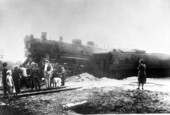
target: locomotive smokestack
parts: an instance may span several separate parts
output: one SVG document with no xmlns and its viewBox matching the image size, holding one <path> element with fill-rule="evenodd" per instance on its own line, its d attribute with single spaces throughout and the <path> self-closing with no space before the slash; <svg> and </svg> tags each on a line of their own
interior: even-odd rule
<svg viewBox="0 0 170 115">
<path fill-rule="evenodd" d="M 62 42 L 63 41 L 63 37 L 61 36 L 60 35 L 59 42 Z"/>
<path fill-rule="evenodd" d="M 46 38 L 47 33 L 46 32 L 42 32 L 41 35 L 41 39 L 43 40 L 47 40 L 47 36 Z"/>
<path fill-rule="evenodd" d="M 33 39 L 34 37 L 34 35 L 32 34 L 30 34 L 30 39 Z"/>
<path fill-rule="evenodd" d="M 94 42 L 90 41 L 89 42 L 88 40 L 87 45 L 92 46 L 94 46 Z"/>
</svg>

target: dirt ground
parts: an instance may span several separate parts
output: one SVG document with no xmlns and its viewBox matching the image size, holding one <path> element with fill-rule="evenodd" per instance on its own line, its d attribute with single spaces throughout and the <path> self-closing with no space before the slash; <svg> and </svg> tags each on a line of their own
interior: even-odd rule
<svg viewBox="0 0 170 115">
<path fill-rule="evenodd" d="M 13 101 L 9 102 L 1 98 L 0 99 L 0 114 L 3 115 L 16 115 L 14 114 L 21 115 L 54 115 L 59 114 L 63 115 L 78 114 L 97 114 L 128 113 L 170 113 L 170 97 L 169 86 L 170 78 L 158 79 L 154 79 L 148 78 L 144 90 L 137 90 L 137 77 L 132 77 L 125 79 L 121 80 L 109 79 L 104 77 L 100 79 L 86 73 L 84 73 L 78 76 L 73 76 L 67 79 L 66 85 L 70 87 L 75 86 L 79 87 L 81 86 L 82 88 L 74 90 L 64 91 L 53 93 L 43 94 L 34 96 L 22 97 L 18 99 L 14 99 Z M 83 105 L 73 107 L 67 110 L 62 107 L 69 103 L 83 102 L 83 101 L 87 101 L 87 103 Z M 0 97 L 2 97 L 2 92 L 0 92 Z M 7 105 L 1 105 L 2 102 Z"/>
</svg>

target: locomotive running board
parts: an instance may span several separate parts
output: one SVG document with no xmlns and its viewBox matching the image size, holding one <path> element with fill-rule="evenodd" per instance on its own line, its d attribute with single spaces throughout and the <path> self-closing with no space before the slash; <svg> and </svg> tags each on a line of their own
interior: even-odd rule
<svg viewBox="0 0 170 115">
<path fill-rule="evenodd" d="M 29 93 L 30 92 L 26 93 L 22 93 L 18 94 L 18 97 L 23 97 L 35 95 L 44 94 L 49 93 L 53 93 L 63 91 L 73 90 L 78 89 L 83 87 L 71 87 L 73 88 L 69 88 L 55 89 L 42 91 L 31 92 Z"/>
</svg>

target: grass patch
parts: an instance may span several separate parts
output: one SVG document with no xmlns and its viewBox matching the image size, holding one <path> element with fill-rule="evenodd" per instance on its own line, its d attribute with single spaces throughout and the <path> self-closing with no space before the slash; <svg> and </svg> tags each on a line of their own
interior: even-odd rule
<svg viewBox="0 0 170 115">
<path fill-rule="evenodd" d="M 167 95 L 166 93 L 157 92 L 153 92 L 145 90 L 124 90 L 120 88 L 116 88 L 113 90 L 108 92 L 100 91 L 94 91 L 92 95 L 89 97 L 88 101 L 89 103 L 85 105 L 77 107 L 74 111 L 78 113 L 85 114 L 102 114 L 121 113 L 163 113 L 170 113 L 170 106 L 166 104 L 161 101 L 162 96 Z"/>
</svg>

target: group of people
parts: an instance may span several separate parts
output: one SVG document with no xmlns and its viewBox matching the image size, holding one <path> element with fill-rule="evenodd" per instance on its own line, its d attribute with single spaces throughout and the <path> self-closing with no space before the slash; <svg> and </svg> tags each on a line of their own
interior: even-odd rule
<svg viewBox="0 0 170 115">
<path fill-rule="evenodd" d="M 60 71 L 57 76 L 55 75 L 54 74 L 54 70 L 55 70 L 49 60 L 45 60 L 44 67 L 45 68 L 41 69 L 40 68 L 37 63 L 33 62 L 32 62 L 28 65 L 23 66 L 22 64 L 19 68 L 19 66 L 14 66 L 12 70 L 8 70 L 7 67 L 7 63 L 3 63 L 2 72 L 2 78 L 3 90 L 4 94 L 3 97 L 5 98 L 7 97 L 10 101 L 10 99 L 15 96 L 16 98 L 19 92 L 20 94 L 20 87 L 24 86 L 28 88 L 31 88 L 32 91 L 34 88 L 40 90 L 41 88 L 41 84 L 40 84 L 43 77 L 44 77 L 45 81 L 46 88 L 51 88 L 51 84 L 54 78 L 56 81 L 56 77 L 61 80 L 58 81 L 61 82 L 61 85 L 65 85 L 66 71 L 64 67 L 65 66 L 60 65 Z"/>
<path fill-rule="evenodd" d="M 8 99 L 11 99 L 13 95 L 17 97 L 17 94 L 20 93 L 20 86 L 24 85 L 28 88 L 29 87 L 31 87 L 31 90 L 33 90 L 33 88 L 38 89 L 40 90 L 41 88 L 40 82 L 42 77 L 41 71 L 37 63 L 33 62 L 29 65 L 30 66 L 25 67 L 21 65 L 20 67 L 16 66 L 13 67 L 13 70 L 8 70 L 7 67 L 7 63 L 3 63 L 2 72 L 2 78 L 3 90 L 4 94 L 3 97 L 8 97 Z M 46 88 L 51 88 L 51 84 L 54 82 L 61 82 L 62 87 L 63 86 L 65 85 L 66 73 L 64 66 L 60 66 L 60 72 L 56 75 L 53 67 L 49 60 L 45 60 L 45 62 L 43 72 L 44 77 L 45 81 Z M 143 90 L 144 86 L 145 82 L 146 84 L 146 66 L 143 59 L 141 59 L 139 60 L 138 73 L 138 88 L 136 89 L 140 89 L 140 85 L 141 85 Z M 29 80 L 29 84 L 28 82 Z M 31 86 L 29 86 L 30 84 Z"/>
<path fill-rule="evenodd" d="M 61 80 L 61 86 L 64 86 L 65 84 L 66 75 L 66 71 L 64 67 L 65 66 L 59 65 L 58 64 L 59 68 L 56 68 L 60 70 L 58 70 L 54 69 L 52 65 L 49 60 L 45 60 L 44 72 L 44 76 L 45 80 L 46 88 L 51 88 L 52 87 L 52 83 L 55 83 L 59 81 L 60 82 Z"/>
</svg>

